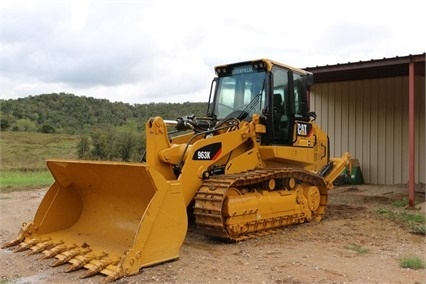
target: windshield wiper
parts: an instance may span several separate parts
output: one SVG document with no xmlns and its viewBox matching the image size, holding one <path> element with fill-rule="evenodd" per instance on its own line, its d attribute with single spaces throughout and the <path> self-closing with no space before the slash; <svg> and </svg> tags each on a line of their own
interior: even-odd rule
<svg viewBox="0 0 426 284">
<path fill-rule="evenodd" d="M 256 95 L 250 102 L 241 112 L 238 116 L 237 119 L 240 120 L 244 120 L 247 116 L 247 115 L 251 113 L 251 112 L 256 106 L 260 100 L 262 93 L 260 93 Z"/>
<path fill-rule="evenodd" d="M 242 111 L 238 116 L 237 119 L 242 120 L 246 118 L 248 114 L 252 113 L 251 112 L 256 106 L 259 102 L 262 95 L 264 91 L 266 78 L 263 81 L 261 90 L 260 91 L 250 102 Z"/>
</svg>

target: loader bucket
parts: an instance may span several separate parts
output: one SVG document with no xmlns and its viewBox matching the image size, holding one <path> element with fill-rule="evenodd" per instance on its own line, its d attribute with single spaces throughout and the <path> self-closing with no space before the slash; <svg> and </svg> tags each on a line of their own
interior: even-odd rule
<svg viewBox="0 0 426 284">
<path fill-rule="evenodd" d="M 86 277 L 99 273 L 107 275 L 107 282 L 139 272 L 140 268 L 178 258 L 180 248 L 186 235 L 187 225 L 186 206 L 179 186 L 174 186 L 165 180 L 157 171 L 145 164 L 102 162 L 50 160 L 47 165 L 55 180 L 40 204 L 32 223 L 24 224 L 16 240 L 7 243 L 2 247 L 8 247 L 18 245 L 15 251 L 30 249 L 30 254 L 40 252 L 44 254 L 43 258 L 55 257 L 57 259 L 52 265 L 59 265 L 68 262 L 72 264 L 66 271 L 72 271 L 83 267 L 87 269 L 81 277 Z"/>
</svg>

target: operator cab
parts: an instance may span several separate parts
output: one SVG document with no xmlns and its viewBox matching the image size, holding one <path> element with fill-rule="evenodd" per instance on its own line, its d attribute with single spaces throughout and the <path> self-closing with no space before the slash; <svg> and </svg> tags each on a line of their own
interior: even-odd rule
<svg viewBox="0 0 426 284">
<path fill-rule="evenodd" d="M 210 95 L 208 116 L 218 120 L 233 118 L 250 121 L 254 113 L 259 114 L 267 127 L 267 132 L 262 138 L 262 144 L 279 144 L 290 145 L 293 141 L 293 129 L 295 120 L 309 121 L 308 91 L 313 82 L 313 77 L 311 73 L 266 59 L 257 60 L 215 67 L 217 77 L 213 82 L 215 87 Z"/>
</svg>

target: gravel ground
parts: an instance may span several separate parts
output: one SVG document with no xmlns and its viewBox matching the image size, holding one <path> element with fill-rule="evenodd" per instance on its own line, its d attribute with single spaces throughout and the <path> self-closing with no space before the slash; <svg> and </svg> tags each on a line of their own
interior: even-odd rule
<svg viewBox="0 0 426 284">
<path fill-rule="evenodd" d="M 400 258 L 406 256 L 417 256 L 426 261 L 426 237 L 412 234 L 404 226 L 383 218 L 377 212 L 377 208 L 387 208 L 393 200 L 400 199 L 408 194 L 406 188 L 362 185 L 357 187 L 349 186 L 338 187 L 330 191 L 329 204 L 325 218 L 320 222 L 313 222 L 287 227 L 269 235 L 236 243 L 225 243 L 199 234 L 195 226 L 190 226 L 178 260 L 142 269 L 139 274 L 118 280 L 117 283 L 298 283 L 426 283 L 426 271 L 400 268 L 399 263 Z M 79 279 L 82 270 L 70 273 L 63 272 L 69 266 L 50 267 L 51 260 L 39 260 L 39 255 L 27 256 L 25 252 L 15 253 L 3 248 L 0 252 L 0 283 L 100 283 L 105 276 L 97 275 L 88 279 Z M 47 189 L 40 190 L 0 193 L 1 215 L 0 243 L 4 243 L 15 237 L 23 221 L 31 220 Z M 366 248 L 368 252 L 361 254 L 355 251 L 354 247 Z M 424 199 L 424 193 L 418 196 Z"/>
</svg>

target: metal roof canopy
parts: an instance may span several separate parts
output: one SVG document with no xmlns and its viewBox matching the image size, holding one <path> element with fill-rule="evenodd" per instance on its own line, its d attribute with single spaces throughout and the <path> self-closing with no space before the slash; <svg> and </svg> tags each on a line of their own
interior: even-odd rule
<svg viewBox="0 0 426 284">
<path fill-rule="evenodd" d="M 425 76 L 425 53 L 422 54 L 414 55 L 410 55 L 402 57 L 386 58 L 375 60 L 354 62 L 350 62 L 342 64 L 328 65 L 324 66 L 310 67 L 302 68 L 305 70 L 314 73 L 314 83 L 321 83 L 345 81 L 370 79 L 375 78 L 395 77 L 402 76 L 409 76 L 409 63 L 414 61 L 415 75 Z"/>
<path fill-rule="evenodd" d="M 365 61 L 361 61 L 354 63 L 339 64 L 304 68 L 304 70 L 314 73 L 314 84 L 323 83 L 345 81 L 360 80 L 391 77 L 407 76 L 409 81 L 409 88 L 408 92 L 409 100 L 408 118 L 409 140 L 409 178 L 408 182 L 409 198 L 409 208 L 414 210 L 415 200 L 415 156 L 415 150 L 414 111 L 414 98 L 415 94 L 414 85 L 414 76 L 425 76 L 425 58 L 426 53 L 421 54 L 411 55 L 402 57 L 386 58 L 375 60 Z"/>
</svg>

